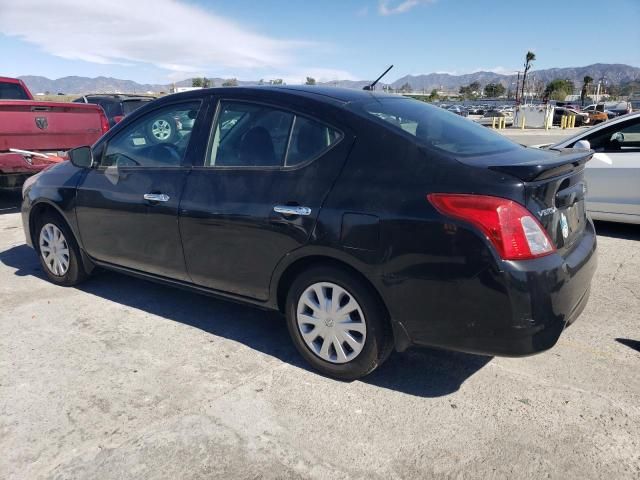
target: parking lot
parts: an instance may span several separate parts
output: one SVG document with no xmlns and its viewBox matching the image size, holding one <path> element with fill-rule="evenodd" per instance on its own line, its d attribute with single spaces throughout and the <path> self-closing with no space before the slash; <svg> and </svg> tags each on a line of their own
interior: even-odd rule
<svg viewBox="0 0 640 480">
<path fill-rule="evenodd" d="M 430 350 L 414 350 L 394 355 L 382 368 L 363 380 L 343 384 L 308 370 L 292 346 L 280 316 L 104 271 L 78 288 L 59 288 L 45 280 L 34 252 L 24 244 L 16 197 L 0 196 L 0 452 L 0 477 L 8 479 L 71 478 L 353 478 L 639 478 L 640 469 L 640 228 L 599 223 L 599 264 L 590 301 L 581 318 L 563 334 L 557 346 L 544 354 L 522 359 L 493 358 Z"/>
</svg>

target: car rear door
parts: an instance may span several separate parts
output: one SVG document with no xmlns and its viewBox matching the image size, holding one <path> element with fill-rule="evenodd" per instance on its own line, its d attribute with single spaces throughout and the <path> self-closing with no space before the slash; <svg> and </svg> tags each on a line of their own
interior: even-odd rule
<svg viewBox="0 0 640 480">
<path fill-rule="evenodd" d="M 193 157 L 197 155 L 196 142 L 191 140 L 192 131 L 184 132 L 179 129 L 179 123 L 176 119 L 184 115 L 195 117 L 200 109 L 200 100 L 175 102 L 150 111 L 125 127 L 108 140 L 95 155 L 100 162 L 98 167 L 89 170 L 77 188 L 77 218 L 83 246 L 89 255 L 98 261 L 175 279 L 188 280 L 182 250 L 177 218 L 180 198 Z"/>
<path fill-rule="evenodd" d="M 348 156 L 354 138 L 346 129 L 326 122 L 322 118 L 305 116 L 278 104 L 266 104 L 237 99 L 219 101 L 206 156 L 202 166 L 194 167 L 187 180 L 180 208 L 180 225 L 187 268 L 192 281 L 207 288 L 263 300 L 267 298 L 271 276 L 278 262 L 290 252 L 306 243 L 313 231 L 320 208 Z"/>
</svg>

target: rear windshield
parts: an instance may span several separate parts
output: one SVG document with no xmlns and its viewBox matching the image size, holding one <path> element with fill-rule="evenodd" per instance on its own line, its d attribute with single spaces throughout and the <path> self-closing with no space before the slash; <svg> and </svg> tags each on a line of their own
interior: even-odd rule
<svg viewBox="0 0 640 480">
<path fill-rule="evenodd" d="M 123 110 L 123 115 L 127 115 L 149 102 L 150 100 L 126 100 L 122 102 Z"/>
<path fill-rule="evenodd" d="M 445 152 L 463 156 L 485 155 L 504 152 L 521 148 L 519 145 L 481 125 L 441 108 L 431 106 L 421 101 L 401 98 L 383 98 L 355 104 L 351 107 L 363 113 L 417 138 L 422 143 Z"/>
<path fill-rule="evenodd" d="M 28 96 L 24 90 L 19 84 L 9 83 L 0 83 L 0 99 L 7 100 L 29 100 Z"/>
</svg>

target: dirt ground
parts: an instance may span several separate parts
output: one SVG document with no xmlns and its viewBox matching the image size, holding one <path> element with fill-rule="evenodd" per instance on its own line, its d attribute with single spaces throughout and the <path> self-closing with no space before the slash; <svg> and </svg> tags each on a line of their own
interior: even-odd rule
<svg viewBox="0 0 640 480">
<path fill-rule="evenodd" d="M 58 288 L 45 280 L 34 252 L 25 245 L 15 198 L 0 196 L 0 479 L 62 479 L 341 478 L 399 478 L 640 479 L 640 228 L 599 223 L 599 266 L 589 304 L 580 319 L 564 333 L 555 349 L 524 359 L 493 358 L 430 350 L 415 350 L 393 355 L 385 365 L 366 379 L 349 383 L 333 381 L 307 369 L 290 342 L 280 316 L 112 273 L 101 273 L 78 288 Z"/>
</svg>

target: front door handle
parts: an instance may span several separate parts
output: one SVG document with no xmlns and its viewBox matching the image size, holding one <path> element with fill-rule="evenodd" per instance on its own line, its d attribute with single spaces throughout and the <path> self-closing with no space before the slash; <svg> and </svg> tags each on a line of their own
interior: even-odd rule
<svg viewBox="0 0 640 480">
<path fill-rule="evenodd" d="M 148 193 L 143 195 L 143 199 L 153 202 L 165 202 L 169 201 L 170 197 L 166 194 L 152 193 Z"/>
<path fill-rule="evenodd" d="M 302 206 L 275 205 L 273 209 L 276 213 L 279 213 L 284 215 L 307 216 L 311 214 L 311 208 Z"/>
</svg>

